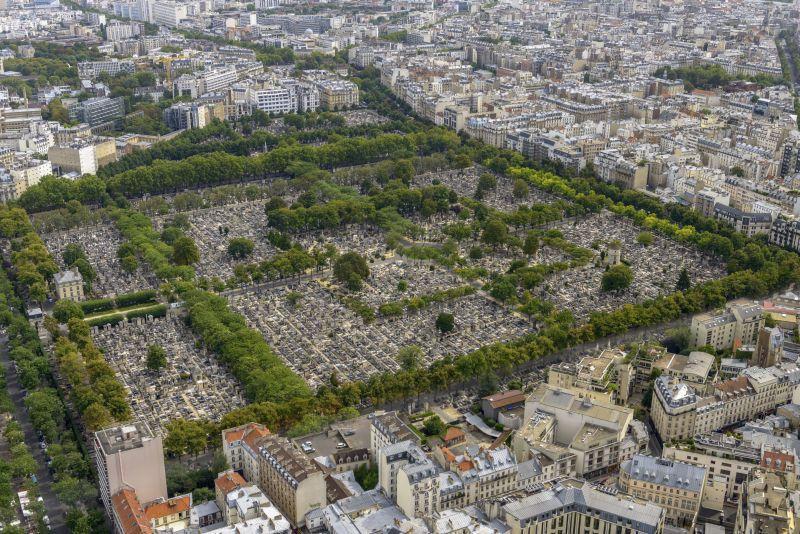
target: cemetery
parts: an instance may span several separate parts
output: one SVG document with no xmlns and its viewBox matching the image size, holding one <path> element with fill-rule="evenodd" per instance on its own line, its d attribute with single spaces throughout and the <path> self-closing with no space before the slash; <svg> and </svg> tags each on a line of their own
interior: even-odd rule
<svg viewBox="0 0 800 534">
<path fill-rule="evenodd" d="M 238 382 L 216 360 L 215 355 L 204 348 L 198 348 L 197 339 L 180 317 L 170 313 L 165 319 L 139 318 L 129 322 L 124 321 L 114 326 L 94 327 L 92 333 L 95 344 L 100 348 L 129 394 L 128 399 L 135 418 L 145 420 L 154 431 L 162 431 L 165 424 L 175 418 L 216 420 L 245 403 Z M 165 357 L 157 366 L 148 358 L 151 347 L 160 347 Z"/>
</svg>

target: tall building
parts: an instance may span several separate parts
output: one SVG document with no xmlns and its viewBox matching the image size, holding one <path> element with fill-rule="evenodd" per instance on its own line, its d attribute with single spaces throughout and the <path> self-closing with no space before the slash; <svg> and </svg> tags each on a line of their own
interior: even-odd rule
<svg viewBox="0 0 800 534">
<path fill-rule="evenodd" d="M 158 24 L 174 28 L 178 26 L 182 20 L 188 18 L 188 5 L 168 0 L 156 0 L 152 5 L 152 22 Z"/>
<path fill-rule="evenodd" d="M 101 430 L 94 434 L 94 445 L 100 495 L 107 510 L 111 514 L 111 497 L 124 489 L 133 489 L 138 496 L 139 502 L 144 504 L 168 497 L 164 464 L 164 457 L 161 437 L 154 434 L 145 422 L 138 421 L 131 424 Z"/>
</svg>

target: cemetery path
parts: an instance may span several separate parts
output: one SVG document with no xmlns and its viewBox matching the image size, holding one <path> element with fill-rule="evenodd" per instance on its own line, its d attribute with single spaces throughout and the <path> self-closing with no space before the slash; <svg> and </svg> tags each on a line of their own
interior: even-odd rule
<svg viewBox="0 0 800 534">
<path fill-rule="evenodd" d="M 45 453 L 40 447 L 37 434 L 32 424 L 26 407 L 24 403 L 25 393 L 21 386 L 15 369 L 10 360 L 8 352 L 7 337 L 3 336 L 0 340 L 0 360 L 5 369 L 8 393 L 14 403 L 14 418 L 22 427 L 25 438 L 25 442 L 37 463 L 38 467 L 37 471 L 38 489 L 44 501 L 46 511 L 51 523 L 51 530 L 59 534 L 68 534 L 68 530 L 65 521 L 66 510 L 56 496 L 52 488 L 53 479 L 47 468 L 47 458 Z"/>
</svg>

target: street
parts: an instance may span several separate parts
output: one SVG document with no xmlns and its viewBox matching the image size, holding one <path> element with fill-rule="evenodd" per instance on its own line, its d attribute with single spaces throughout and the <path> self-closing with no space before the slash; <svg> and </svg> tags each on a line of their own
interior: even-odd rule
<svg viewBox="0 0 800 534">
<path fill-rule="evenodd" d="M 24 403 L 24 395 L 15 369 L 10 360 L 8 352 L 8 338 L 4 335 L 0 340 L 0 360 L 5 368 L 8 392 L 14 404 L 14 418 L 22 427 L 25 437 L 25 442 L 37 463 L 38 467 L 36 474 L 38 481 L 38 489 L 44 501 L 46 512 L 50 519 L 51 531 L 61 534 L 68 534 L 68 530 L 65 521 L 66 509 L 57 498 L 52 489 L 53 479 L 47 468 L 47 458 L 44 451 L 40 447 L 36 431 L 33 426 Z"/>
</svg>

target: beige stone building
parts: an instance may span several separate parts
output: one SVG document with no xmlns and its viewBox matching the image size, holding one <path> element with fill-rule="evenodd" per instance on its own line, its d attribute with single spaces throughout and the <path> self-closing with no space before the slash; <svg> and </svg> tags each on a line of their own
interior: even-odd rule
<svg viewBox="0 0 800 534">
<path fill-rule="evenodd" d="M 268 435 L 257 441 L 260 458 L 259 465 L 260 474 L 257 484 L 266 494 L 272 502 L 285 516 L 296 529 L 305 525 L 305 514 L 313 509 L 326 506 L 327 502 L 324 474 L 308 457 L 294 447 L 288 439 L 273 435 Z"/>
<path fill-rule="evenodd" d="M 702 313 L 694 316 L 691 323 L 690 332 L 691 344 L 696 347 L 711 346 L 717 350 L 730 349 L 737 349 L 744 345 L 755 345 L 759 331 L 764 325 L 763 309 L 759 304 L 747 301 L 736 301 L 729 304 L 724 311 L 713 313 Z"/>
<path fill-rule="evenodd" d="M 687 463 L 637 454 L 633 458 L 622 463 L 620 469 L 618 483 L 619 489 L 628 494 L 655 504 L 664 509 L 666 523 L 674 527 L 691 528 L 696 520 L 702 501 L 703 490 L 707 476 L 705 468 Z"/>
<path fill-rule="evenodd" d="M 624 403 L 628 398 L 632 388 L 634 373 L 626 353 L 619 349 L 606 349 L 596 355 L 585 356 L 576 364 L 565 362 L 553 365 L 548 370 L 548 383 L 561 388 L 574 389 L 599 402 L 613 402 L 618 401 Z"/>
<path fill-rule="evenodd" d="M 359 90 L 357 85 L 347 80 L 339 79 L 324 79 L 315 82 L 320 94 L 320 103 L 323 108 L 330 110 L 346 109 L 359 104 Z"/>
<path fill-rule="evenodd" d="M 664 510 L 653 503 L 646 502 L 629 497 L 602 491 L 584 480 L 567 479 L 521 499 L 502 503 L 500 515 L 509 527 L 511 534 L 659 534 L 663 532 L 665 515 Z"/>
<path fill-rule="evenodd" d="M 590 477 L 615 470 L 621 462 L 633 456 L 639 450 L 639 443 L 628 434 L 633 418 L 633 409 L 595 400 L 574 391 L 542 383 L 526 400 L 524 423 L 514 440 L 515 452 L 522 453 L 527 446 L 531 446 L 540 441 L 561 445 L 575 455 L 575 471 L 579 476 Z"/>
<path fill-rule="evenodd" d="M 651 418 L 661 438 L 665 443 L 691 438 L 698 434 L 705 434 L 770 413 L 781 405 L 789 403 L 800 380 L 800 368 L 797 364 L 784 363 L 768 368 L 752 367 L 745 370 L 742 376 L 714 383 L 712 395 L 699 397 L 691 386 L 673 377 L 663 376 L 656 378 L 651 406 Z"/>
<path fill-rule="evenodd" d="M 54 279 L 56 294 L 59 300 L 63 299 L 75 301 L 80 301 L 84 299 L 84 289 L 82 276 L 76 266 L 74 268 L 54 274 Z"/>
</svg>

